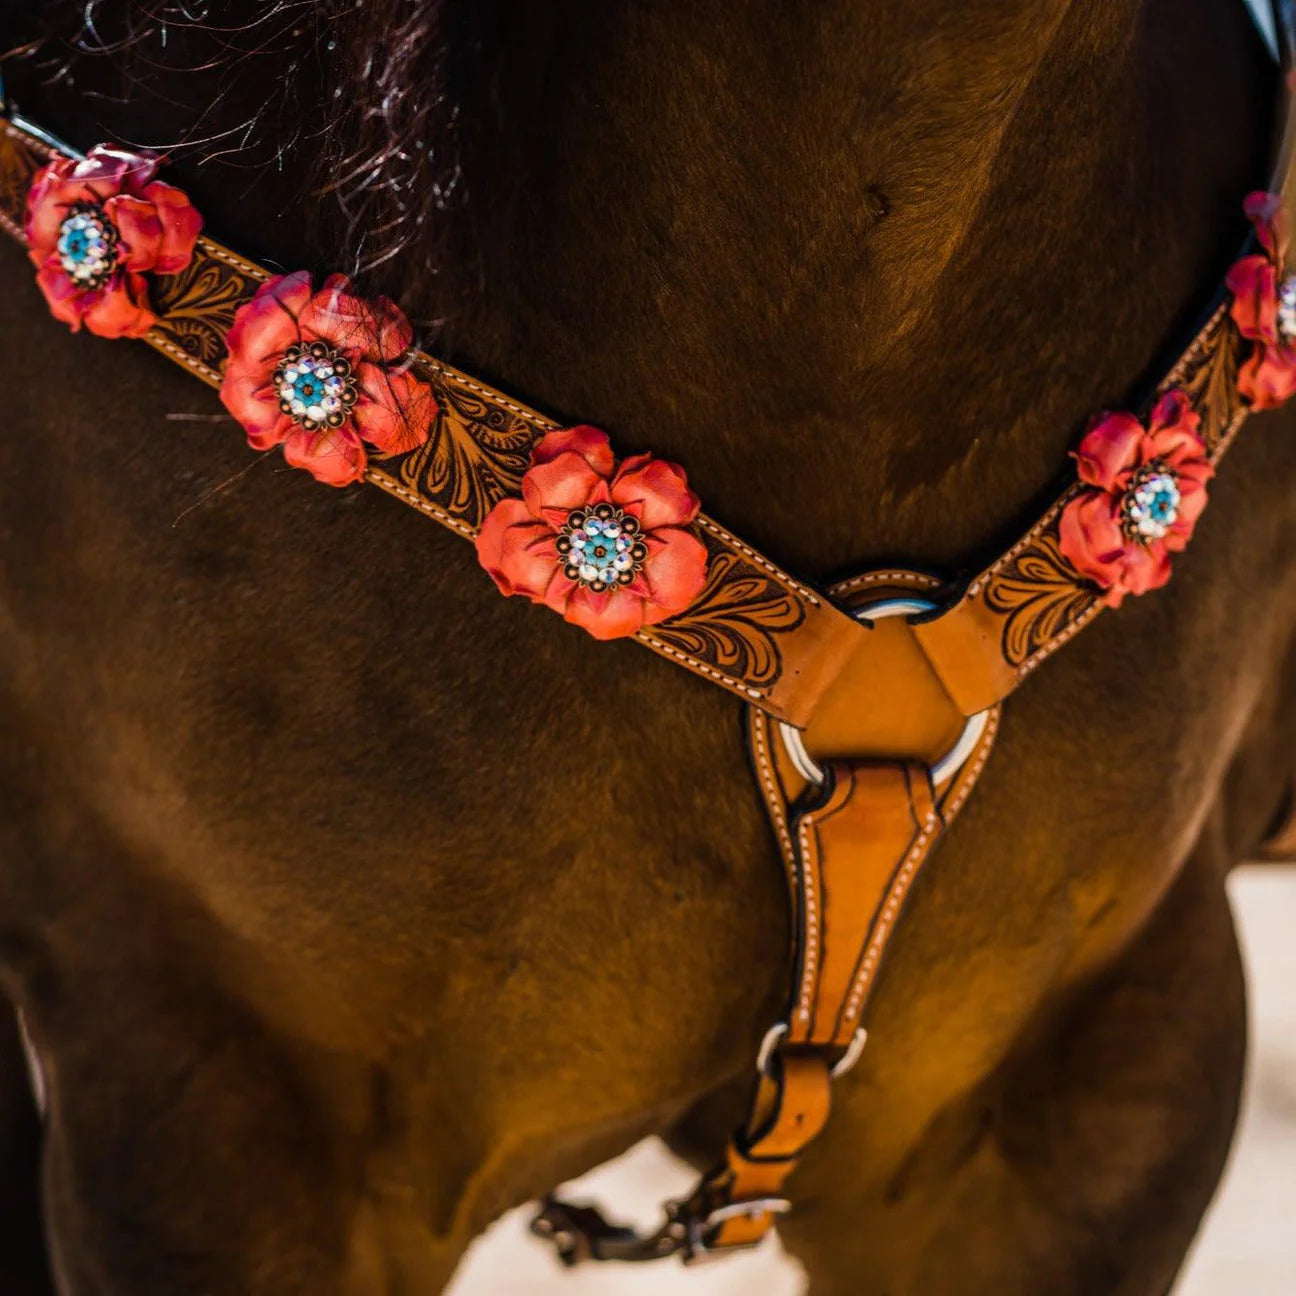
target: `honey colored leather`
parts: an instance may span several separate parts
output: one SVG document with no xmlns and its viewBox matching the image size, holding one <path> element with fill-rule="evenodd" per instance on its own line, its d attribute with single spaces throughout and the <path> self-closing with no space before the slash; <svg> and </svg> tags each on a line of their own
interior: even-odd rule
<svg viewBox="0 0 1296 1296">
<path fill-rule="evenodd" d="M 789 1016 L 787 1044 L 848 1045 L 858 1024 L 858 1014 L 847 1016 L 848 1000 L 872 929 L 879 918 L 891 880 L 920 837 L 935 834 L 939 821 L 929 772 L 926 765 L 834 762 L 826 769 L 830 790 L 823 806 L 800 815 L 795 828 L 800 870 L 799 958 L 795 979 L 795 1004 Z"/>
<path fill-rule="evenodd" d="M 722 1177 L 710 1186 L 717 1199 L 729 1202 L 755 1201 L 779 1196 L 805 1148 L 824 1130 L 831 1107 L 831 1078 L 828 1063 L 821 1053 L 790 1052 L 779 1060 L 776 1071 L 760 1078 L 749 1131 L 735 1135 L 728 1146 Z M 748 1246 L 760 1241 L 773 1227 L 778 1216 L 771 1210 L 736 1216 L 722 1223 L 707 1244 L 713 1247 Z"/>
<path fill-rule="evenodd" d="M 851 758 L 865 751 L 894 759 L 936 762 L 956 743 L 965 719 L 929 661 L 911 625 L 901 616 L 880 619 L 861 633 L 857 627 L 852 649 L 835 679 L 828 686 L 804 732 L 807 751 L 820 762 Z M 904 681 L 901 688 L 881 687 L 881 681 Z"/>
</svg>

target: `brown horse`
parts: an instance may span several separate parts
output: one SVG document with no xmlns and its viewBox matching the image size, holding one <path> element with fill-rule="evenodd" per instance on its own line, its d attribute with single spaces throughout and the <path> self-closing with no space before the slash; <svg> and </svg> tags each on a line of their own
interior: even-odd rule
<svg viewBox="0 0 1296 1296">
<path fill-rule="evenodd" d="M 331 492 L 248 452 L 210 394 L 149 349 L 69 334 L 46 315 L 20 248 L 0 248 L 0 973 L 29 1030 L 49 1094 L 38 1140 L 12 1024 L 0 1060 L 5 1292 L 59 1291 L 70 1296 L 434 1293 L 493 1216 L 656 1131 L 707 1163 L 738 1116 L 757 1041 L 782 1008 L 787 922 L 780 864 L 745 766 L 738 704 L 645 652 L 597 642 L 495 592 L 465 546 L 370 488 Z M 357 247 L 441 352 L 561 418 L 607 426 L 622 445 L 681 460 L 712 513 L 808 578 L 895 558 L 956 574 L 994 552 L 1048 495 L 1088 414 L 1126 401 L 1236 253 L 1242 195 L 1265 179 L 1275 76 L 1240 4 L 1214 0 L 725 0 L 235 3 L 187 17 L 181 5 L 98 3 L 79 50 L 82 5 L 0 4 L 8 90 L 29 114 L 84 147 L 104 138 L 166 148 L 217 237 L 285 267 L 346 268 Z M 915 895 L 874 1006 L 870 1046 L 791 1188 L 800 1207 L 782 1230 L 819 1296 L 836 1293 L 1157 1296 L 1167 1291 L 1218 1176 L 1234 1122 L 1244 1049 L 1243 982 L 1222 880 L 1282 809 L 1296 733 L 1296 419 L 1256 417 L 1212 486 L 1213 502 L 1169 589 L 1102 618 L 1012 699 L 994 760 Z"/>
</svg>

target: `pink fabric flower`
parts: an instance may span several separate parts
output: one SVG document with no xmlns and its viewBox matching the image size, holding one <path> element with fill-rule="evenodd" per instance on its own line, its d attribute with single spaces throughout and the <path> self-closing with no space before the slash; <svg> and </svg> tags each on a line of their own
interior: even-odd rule
<svg viewBox="0 0 1296 1296">
<path fill-rule="evenodd" d="M 160 160 L 100 144 L 83 161 L 59 156 L 37 171 L 28 194 L 25 232 L 31 261 L 37 268 L 37 281 L 53 315 L 76 331 L 84 324 L 89 331 L 104 337 L 137 337 L 147 333 L 157 319 L 149 304 L 147 274 L 176 274 L 190 263 L 203 220 L 182 191 L 153 179 Z"/>
<path fill-rule="evenodd" d="M 1076 570 L 1103 588 L 1107 605 L 1118 606 L 1126 594 L 1141 594 L 1165 584 L 1171 574 L 1170 552 L 1183 551 L 1207 502 L 1206 483 L 1215 474 L 1198 433 L 1200 420 L 1183 391 L 1169 390 L 1156 405 L 1146 429 L 1132 414 L 1110 412 L 1095 419 L 1075 455 L 1080 480 L 1090 486 L 1065 506 L 1060 521 L 1060 549 Z"/>
<path fill-rule="evenodd" d="M 1230 311 L 1241 335 L 1252 343 L 1250 353 L 1241 365 L 1238 376 L 1238 391 L 1253 409 L 1262 410 L 1279 406 L 1296 393 L 1296 277 L 1282 278 L 1288 249 L 1287 221 L 1282 199 L 1277 195 L 1259 191 L 1247 196 L 1244 209 L 1254 226 L 1263 251 L 1236 261 L 1226 276 L 1226 285 L 1234 297 Z"/>
<path fill-rule="evenodd" d="M 268 280 L 236 315 L 226 340 L 229 355 L 220 391 L 221 401 L 246 430 L 250 446 L 261 451 L 282 444 L 287 462 L 310 472 L 321 482 L 341 487 L 362 478 L 367 464 L 366 443 L 384 454 L 402 454 L 426 442 L 437 406 L 429 385 L 412 371 L 405 357 L 414 340 L 411 325 L 397 306 L 384 296 L 368 301 L 353 295 L 350 280 L 333 274 L 314 292 L 309 272 L 301 271 Z"/>
<path fill-rule="evenodd" d="M 522 498 L 502 499 L 486 517 L 476 542 L 479 561 L 505 595 L 520 594 L 551 608 L 602 641 L 627 636 L 685 610 L 704 588 L 708 557 L 703 543 L 685 528 L 697 517 L 700 505 L 680 466 L 642 454 L 625 460 L 617 469 L 607 434 L 588 425 L 549 433 L 535 446 L 531 466 L 522 480 Z"/>
</svg>

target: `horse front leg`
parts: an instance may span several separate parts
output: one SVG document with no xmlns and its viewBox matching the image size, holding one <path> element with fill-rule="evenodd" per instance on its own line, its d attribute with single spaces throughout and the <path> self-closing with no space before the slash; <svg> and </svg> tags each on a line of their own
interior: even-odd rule
<svg viewBox="0 0 1296 1296">
<path fill-rule="evenodd" d="M 52 1289 L 45 1252 L 39 1189 L 40 1121 L 29 1079 L 27 1063 L 16 1012 L 7 1001 L 0 1000 L 0 1273 L 4 1274 L 3 1289 L 12 1296 L 50 1296 Z"/>
</svg>

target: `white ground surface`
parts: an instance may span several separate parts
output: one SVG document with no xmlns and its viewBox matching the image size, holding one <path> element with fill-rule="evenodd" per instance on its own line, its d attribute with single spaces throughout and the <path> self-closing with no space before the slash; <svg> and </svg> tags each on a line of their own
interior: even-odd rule
<svg viewBox="0 0 1296 1296">
<path fill-rule="evenodd" d="M 1230 886 L 1239 920 L 1251 985 L 1252 1053 L 1244 1115 L 1226 1179 L 1176 1292 L 1176 1296 L 1296 1296 L 1296 870 L 1271 867 L 1239 870 Z M 506 1215 L 470 1252 L 450 1290 L 450 1296 L 724 1296 L 799 1296 L 803 1289 L 798 1268 L 772 1245 L 758 1252 L 689 1271 L 668 1267 L 562 1270 L 525 1231 L 526 1211 Z M 579 1181 L 580 1195 L 614 1204 L 616 1214 L 651 1222 L 657 1202 L 692 1185 L 689 1174 L 651 1141 Z"/>
</svg>

